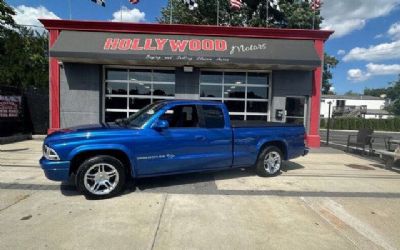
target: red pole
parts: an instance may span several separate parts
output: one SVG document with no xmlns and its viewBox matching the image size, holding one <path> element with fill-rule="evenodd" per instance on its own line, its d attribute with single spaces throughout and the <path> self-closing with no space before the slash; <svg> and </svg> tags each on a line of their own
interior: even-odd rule
<svg viewBox="0 0 400 250">
<path fill-rule="evenodd" d="M 50 121 L 48 133 L 51 133 L 60 128 L 60 70 L 57 58 L 49 57 L 49 101 Z M 56 41 L 59 35 L 59 30 L 50 29 L 49 38 L 49 51 Z"/>
<path fill-rule="evenodd" d="M 313 75 L 312 90 L 310 114 L 310 122 L 309 133 L 307 137 L 308 146 L 314 148 L 320 147 L 319 123 L 320 121 L 320 102 L 321 94 L 322 76 L 323 54 L 324 48 L 324 44 L 323 40 L 315 40 L 314 45 L 315 49 L 317 53 L 321 59 L 321 65 L 314 70 Z"/>
</svg>

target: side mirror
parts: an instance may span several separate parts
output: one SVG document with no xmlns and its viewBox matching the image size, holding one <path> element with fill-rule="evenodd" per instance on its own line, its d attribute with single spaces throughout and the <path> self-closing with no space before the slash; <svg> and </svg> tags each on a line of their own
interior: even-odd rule
<svg viewBox="0 0 400 250">
<path fill-rule="evenodd" d="M 152 128 L 157 130 L 161 130 L 166 129 L 170 126 L 169 125 L 168 121 L 164 120 L 159 120 L 153 124 Z"/>
</svg>

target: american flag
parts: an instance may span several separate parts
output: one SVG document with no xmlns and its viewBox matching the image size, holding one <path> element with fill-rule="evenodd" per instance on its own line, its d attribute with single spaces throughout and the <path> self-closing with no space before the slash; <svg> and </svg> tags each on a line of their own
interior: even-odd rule
<svg viewBox="0 0 400 250">
<path fill-rule="evenodd" d="M 240 0 L 230 0 L 231 8 L 234 9 L 240 9 L 242 6 L 242 1 Z"/>
<path fill-rule="evenodd" d="M 270 8 L 277 9 L 275 10 L 280 11 L 279 0 L 272 0 L 268 2 L 270 3 L 268 4 L 272 7 Z"/>
<path fill-rule="evenodd" d="M 193 9 L 198 8 L 198 4 L 197 4 L 196 0 L 183 0 L 186 5 L 187 5 L 190 10 L 195 10 Z"/>
<path fill-rule="evenodd" d="M 139 3 L 139 0 L 130 0 L 128 1 L 132 4 L 136 4 Z"/>
<path fill-rule="evenodd" d="M 105 7 L 105 0 L 90 0 L 93 2 L 97 4 L 103 6 L 101 7 Z"/>
<path fill-rule="evenodd" d="M 312 0 L 311 5 L 312 10 L 316 10 L 320 8 L 321 6 L 321 0 Z"/>
</svg>

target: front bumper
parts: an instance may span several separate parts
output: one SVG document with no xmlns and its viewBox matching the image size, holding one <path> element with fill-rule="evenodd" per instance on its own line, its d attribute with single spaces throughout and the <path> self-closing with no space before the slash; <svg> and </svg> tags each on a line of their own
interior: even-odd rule
<svg viewBox="0 0 400 250">
<path fill-rule="evenodd" d="M 51 180 L 56 181 L 67 181 L 69 178 L 70 161 L 52 161 L 45 159 L 47 158 L 42 157 L 39 162 L 41 166 L 44 171 L 46 177 Z"/>
</svg>

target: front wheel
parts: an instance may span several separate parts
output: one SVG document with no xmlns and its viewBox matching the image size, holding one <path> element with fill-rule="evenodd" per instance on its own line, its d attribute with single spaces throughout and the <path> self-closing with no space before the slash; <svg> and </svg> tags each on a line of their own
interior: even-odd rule
<svg viewBox="0 0 400 250">
<path fill-rule="evenodd" d="M 76 179 L 76 185 L 78 190 L 88 198 L 93 199 L 100 199 L 109 198 L 115 196 L 124 190 L 125 182 L 126 179 L 124 166 L 119 160 L 111 156 L 103 155 L 101 156 L 96 156 L 88 159 L 81 164 L 77 172 Z"/>
<path fill-rule="evenodd" d="M 281 168 L 282 162 L 282 153 L 280 149 L 275 146 L 268 146 L 260 153 L 256 166 L 256 173 L 260 176 L 265 177 L 269 176 L 273 176 L 279 173 Z"/>
</svg>

